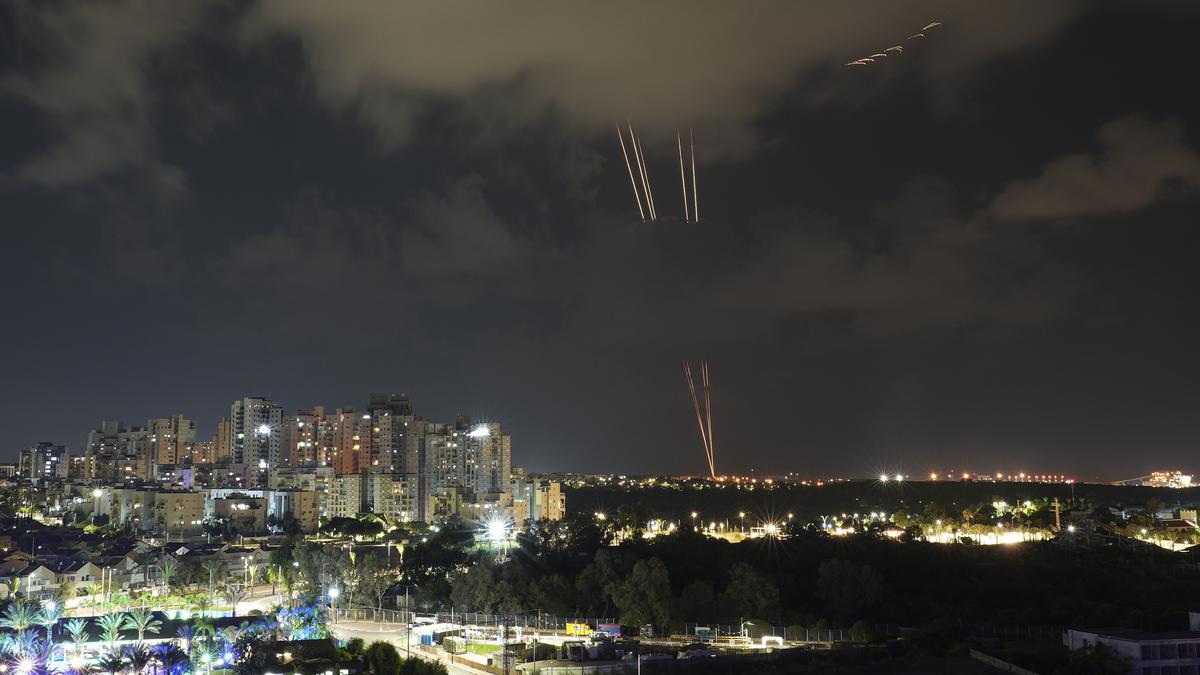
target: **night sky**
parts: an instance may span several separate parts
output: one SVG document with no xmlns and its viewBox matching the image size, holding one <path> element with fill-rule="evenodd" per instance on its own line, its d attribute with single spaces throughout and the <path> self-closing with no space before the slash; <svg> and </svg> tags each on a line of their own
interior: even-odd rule
<svg viewBox="0 0 1200 675">
<path fill-rule="evenodd" d="M 102 418 L 132 422 L 179 413 L 196 419 L 206 439 L 235 397 L 262 394 L 294 408 L 364 404 L 370 391 L 406 391 L 419 415 L 449 421 L 457 412 L 502 422 L 513 435 L 514 465 L 536 470 L 699 473 L 707 468 L 681 368 L 682 359 L 708 359 L 712 371 L 717 470 L 862 475 L 898 470 L 1042 471 L 1118 479 L 1174 467 L 1194 470 L 1200 419 L 1200 235 L 1200 96 L 1196 87 L 1200 14 L 1193 2 L 624 2 L 422 3 L 272 0 L 260 2 L 8 2 L 0 3 L 0 273 L 7 307 L 0 337 L 0 460 L 41 439 L 78 447 L 82 435 Z M 660 221 L 640 222 L 612 124 L 630 118 L 646 143 Z M 702 223 L 682 223 L 674 132 L 695 129 Z M 841 65 L 896 43 L 906 51 L 862 68 Z M 902 41 L 934 19 L 944 22 L 922 40 Z"/>
</svg>

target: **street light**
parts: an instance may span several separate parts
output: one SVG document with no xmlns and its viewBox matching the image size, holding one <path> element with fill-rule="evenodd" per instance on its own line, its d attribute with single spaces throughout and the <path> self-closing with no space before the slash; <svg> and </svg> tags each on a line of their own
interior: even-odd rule
<svg viewBox="0 0 1200 675">
<path fill-rule="evenodd" d="M 740 531 L 744 532 L 744 519 L 745 515 L 744 511 L 740 512 L 739 513 L 739 517 L 741 522 L 740 527 Z"/>
</svg>

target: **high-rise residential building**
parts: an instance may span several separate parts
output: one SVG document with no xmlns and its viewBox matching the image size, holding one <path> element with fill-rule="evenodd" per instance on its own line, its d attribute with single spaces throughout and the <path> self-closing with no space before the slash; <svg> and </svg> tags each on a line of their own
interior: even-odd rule
<svg viewBox="0 0 1200 675">
<path fill-rule="evenodd" d="M 18 472 L 20 477 L 34 480 L 43 479 L 66 478 L 69 464 L 66 447 L 48 442 L 40 442 L 34 446 L 22 451 L 19 458 L 19 467 Z"/>
<path fill-rule="evenodd" d="M 169 418 L 148 420 L 147 427 L 149 434 L 150 452 L 156 464 L 167 465 L 178 465 L 192 462 L 196 438 L 197 424 L 177 414 Z"/>
<path fill-rule="evenodd" d="M 86 458 L 79 464 L 80 473 L 79 477 L 85 479 L 133 483 L 152 479 L 156 456 L 152 452 L 149 429 L 142 427 L 126 427 L 121 421 L 102 421 L 99 427 L 86 434 L 82 455 Z"/>
<path fill-rule="evenodd" d="M 351 407 L 337 409 L 333 415 L 331 432 L 333 445 L 330 461 L 337 474 L 358 473 L 367 469 L 370 465 L 371 421 L 370 415 L 359 412 Z"/>
<path fill-rule="evenodd" d="M 276 402 L 260 397 L 246 397 L 236 401 L 231 405 L 230 418 L 230 429 L 232 437 L 232 462 L 243 467 L 247 486 L 266 486 L 269 468 L 277 464 L 280 451 L 283 416 L 282 408 Z"/>
<path fill-rule="evenodd" d="M 410 465 L 407 448 L 408 427 L 413 418 L 411 401 L 406 393 L 374 393 L 369 396 L 368 407 L 371 423 L 371 435 L 368 468 L 389 472 L 417 472 L 415 462 Z"/>
<path fill-rule="evenodd" d="M 563 519 L 566 512 L 566 500 L 561 491 L 561 484 L 555 481 L 526 478 L 513 478 L 511 488 L 514 506 L 514 511 L 523 515 L 525 520 L 534 521 L 546 520 L 555 521 Z M 517 525 L 523 525 L 522 519 L 517 517 Z"/>
<path fill-rule="evenodd" d="M 108 477 L 103 474 L 110 472 L 115 462 L 116 457 L 119 451 L 119 433 L 125 430 L 123 423 L 119 421 L 102 421 L 98 427 L 88 432 L 84 440 L 81 454 L 85 457 L 81 467 L 80 478 L 89 479 L 98 479 Z"/>
<path fill-rule="evenodd" d="M 280 461 L 277 468 L 293 468 L 317 466 L 316 458 L 318 454 L 319 424 L 318 410 L 324 411 L 319 407 L 312 410 L 299 410 L 296 415 L 285 418 L 282 430 Z"/>
<path fill-rule="evenodd" d="M 462 430 L 459 435 L 464 436 L 465 449 L 464 456 L 468 485 L 478 495 L 507 492 L 510 488 L 511 458 L 511 437 L 503 432 L 497 422 L 473 424 L 467 419 L 462 418 L 466 423 L 460 422 L 457 426 Z"/>
<path fill-rule="evenodd" d="M 364 476 L 360 474 L 338 475 L 329 488 L 326 498 L 326 515 L 331 518 L 342 517 L 355 517 L 364 510 L 364 499 L 365 495 L 364 484 Z"/>
<path fill-rule="evenodd" d="M 414 473 L 369 473 L 368 478 L 370 501 L 368 507 L 371 512 L 385 516 L 393 522 L 409 522 L 418 519 L 419 514 L 418 491 L 418 476 Z"/>
<path fill-rule="evenodd" d="M 197 441 L 193 447 L 191 461 L 192 465 L 207 465 L 215 462 L 215 442 L 211 441 Z"/>
<path fill-rule="evenodd" d="M 229 418 L 222 418 L 218 423 L 217 428 L 212 443 L 213 449 L 211 463 L 225 463 L 231 461 L 233 453 L 233 437 L 232 426 Z"/>
</svg>

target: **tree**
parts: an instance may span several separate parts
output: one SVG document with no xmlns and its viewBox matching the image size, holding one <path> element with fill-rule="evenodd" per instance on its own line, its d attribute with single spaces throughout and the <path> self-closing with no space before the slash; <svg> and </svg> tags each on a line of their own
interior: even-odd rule
<svg viewBox="0 0 1200 675">
<path fill-rule="evenodd" d="M 1092 647 L 1087 647 L 1071 652 L 1069 673 L 1083 675 L 1122 675 L 1130 671 L 1130 660 L 1103 644 L 1098 644 Z"/>
<path fill-rule="evenodd" d="M 625 576 L 620 564 L 618 551 L 606 547 L 598 550 L 592 562 L 583 569 L 577 577 L 575 585 L 580 596 L 591 600 L 592 604 L 588 609 L 599 615 L 610 615 L 612 604 L 610 589 Z"/>
<path fill-rule="evenodd" d="M 125 661 L 120 652 L 116 650 L 110 650 L 98 658 L 93 665 L 101 672 L 113 675 L 122 671 L 125 667 Z"/>
<path fill-rule="evenodd" d="M 7 628 L 19 633 L 27 629 L 38 621 L 40 612 L 36 604 L 25 601 L 17 601 L 9 604 L 5 609 L 3 615 L 0 615 L 0 627 Z"/>
<path fill-rule="evenodd" d="M 144 641 L 146 632 L 156 636 L 162 627 L 162 621 L 156 618 L 155 614 L 150 608 L 134 608 L 126 614 L 122 627 L 126 629 L 137 631 L 137 639 L 139 643 Z"/>
<path fill-rule="evenodd" d="M 387 642 L 377 641 L 370 644 L 366 649 L 364 654 L 369 672 L 375 675 L 398 675 L 401 663 L 401 658 L 395 646 Z"/>
<path fill-rule="evenodd" d="M 858 620 L 850 628 L 849 632 L 851 639 L 856 642 L 867 643 L 871 643 L 876 641 L 877 637 L 874 625 L 864 620 Z"/>
<path fill-rule="evenodd" d="M 635 564 L 629 577 L 623 581 L 613 584 L 610 593 L 616 606 L 620 613 L 621 622 L 630 625 L 654 624 L 660 626 L 668 626 L 670 619 L 670 606 L 672 598 L 668 571 L 660 559 L 652 557 L 646 560 L 640 560 Z"/>
<path fill-rule="evenodd" d="M 81 618 L 71 618 L 64 625 L 65 629 L 71 637 L 72 646 L 74 651 L 78 651 L 83 643 L 87 642 L 87 622 Z"/>
<path fill-rule="evenodd" d="M 210 559 L 203 562 L 201 566 L 203 570 L 207 575 L 208 583 L 208 592 L 210 604 L 213 602 L 214 587 L 216 576 L 222 572 L 222 565 L 220 561 L 216 559 Z"/>
<path fill-rule="evenodd" d="M 833 558 L 822 562 L 819 566 L 816 593 L 817 597 L 825 601 L 828 609 L 834 616 L 842 620 L 850 618 L 853 614 L 861 609 L 872 606 L 877 602 L 882 586 L 882 577 L 870 566 Z"/>
<path fill-rule="evenodd" d="M 178 646 L 168 641 L 154 646 L 151 650 L 154 659 L 162 670 L 164 675 L 183 675 L 186 666 L 190 665 L 188 655 Z"/>
<path fill-rule="evenodd" d="M 722 594 L 722 604 L 737 611 L 740 617 L 767 617 L 777 609 L 779 598 L 778 588 L 747 563 L 736 563 L 730 567 L 730 581 Z"/>
<path fill-rule="evenodd" d="M 679 620 L 700 622 L 707 621 L 713 616 L 714 610 L 715 595 L 711 583 L 705 581 L 697 580 L 685 587 L 681 593 L 679 605 Z"/>
<path fill-rule="evenodd" d="M 101 637 L 109 643 L 110 647 L 120 640 L 121 632 L 125 625 L 126 619 L 126 615 L 122 613 L 114 613 L 101 616 L 95 621 L 101 630 Z"/>
<path fill-rule="evenodd" d="M 182 642 L 185 653 L 190 655 L 192 642 L 196 636 L 196 630 L 194 626 L 190 624 L 182 624 L 177 630 L 176 635 Z"/>
<path fill-rule="evenodd" d="M 230 605 L 232 616 L 237 617 L 237 605 L 245 601 L 249 598 L 249 594 L 240 584 L 231 584 L 226 587 L 223 593 L 224 598 Z"/>
<path fill-rule="evenodd" d="M 53 645 L 53 629 L 63 615 L 63 603 L 56 601 L 49 601 L 43 603 L 38 614 L 37 622 L 44 627 L 46 634 L 46 639 L 49 644 Z"/>
<path fill-rule="evenodd" d="M 166 560 L 159 565 L 163 584 L 166 590 L 170 588 L 172 583 L 179 571 L 179 566 L 174 561 Z"/>
<path fill-rule="evenodd" d="M 367 595 L 376 607 L 382 607 L 382 598 L 394 582 L 390 571 L 381 564 L 378 557 L 374 555 L 368 555 L 358 566 L 356 570 L 359 591 Z"/>
<path fill-rule="evenodd" d="M 130 672 L 135 674 L 142 673 L 153 660 L 153 656 L 149 650 L 141 643 L 137 643 L 124 646 L 121 655 Z"/>
</svg>

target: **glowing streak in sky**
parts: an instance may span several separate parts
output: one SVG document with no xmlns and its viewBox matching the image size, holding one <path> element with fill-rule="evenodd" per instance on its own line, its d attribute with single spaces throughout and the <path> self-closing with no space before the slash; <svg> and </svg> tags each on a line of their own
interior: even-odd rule
<svg viewBox="0 0 1200 675">
<path fill-rule="evenodd" d="M 634 153 L 634 159 L 639 168 L 639 176 L 642 184 L 643 194 L 646 199 L 646 207 L 649 214 L 649 220 L 653 222 L 655 218 L 654 210 L 648 187 L 648 182 L 643 161 L 641 156 L 639 144 L 632 128 L 631 124 L 627 122 L 630 135 L 631 143 Z"/>
<path fill-rule="evenodd" d="M 645 222 L 646 219 L 644 210 L 642 205 L 642 201 L 637 188 L 637 183 L 633 175 L 630 161 L 621 131 L 618 124 L 616 128 L 622 151 L 633 191 L 641 219 Z"/>
<path fill-rule="evenodd" d="M 716 478 L 713 444 L 711 416 L 711 401 L 708 387 L 707 364 L 706 360 L 701 362 L 702 376 L 702 384 L 704 388 L 705 413 L 701 412 L 700 402 L 696 390 L 693 375 L 689 363 L 685 360 L 684 365 L 685 374 L 693 402 L 694 409 L 705 450 L 711 478 Z M 705 421 L 707 415 L 707 426 Z"/>
<path fill-rule="evenodd" d="M 689 150 L 690 154 L 693 194 L 693 202 L 692 215 L 694 221 L 699 222 L 698 191 L 696 180 L 696 174 L 694 150 L 694 137 L 691 129 L 689 131 Z"/>
<path fill-rule="evenodd" d="M 677 132 L 677 144 L 679 160 L 679 165 L 681 176 L 681 186 L 684 210 L 685 223 L 689 221 L 689 211 L 686 179 L 682 151 L 681 135 Z"/>
<path fill-rule="evenodd" d="M 646 195 L 652 221 L 657 221 L 657 216 L 655 202 L 653 196 L 649 174 L 646 167 L 644 147 L 641 142 L 639 135 L 634 141 L 637 146 L 645 181 L 646 189 Z"/>
</svg>

